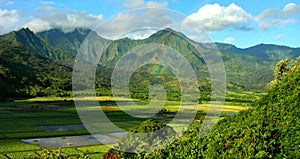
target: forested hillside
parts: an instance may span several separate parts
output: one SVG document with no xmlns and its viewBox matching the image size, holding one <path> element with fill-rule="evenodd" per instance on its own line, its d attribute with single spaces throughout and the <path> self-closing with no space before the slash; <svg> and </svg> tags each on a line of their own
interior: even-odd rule
<svg viewBox="0 0 300 159">
<path fill-rule="evenodd" d="M 54 95 L 61 96 L 65 96 L 66 91 L 71 91 L 71 73 L 72 69 L 68 67 L 58 64 L 52 60 L 45 57 L 30 50 L 22 45 L 15 43 L 5 42 L 1 41 L 0 46 L 0 99 L 11 97 L 24 97 L 47 96 Z"/>
<path fill-rule="evenodd" d="M 186 36 L 171 29 L 160 30 L 144 40 L 134 40 L 127 38 L 120 39 L 112 41 L 101 37 L 89 29 L 79 28 L 69 32 L 64 32 L 58 29 L 53 29 L 35 34 L 27 28 L 16 31 L 0 36 L 1 66 L 1 82 L 5 84 L 1 86 L 7 92 L 11 93 L 1 93 L 1 98 L 13 97 L 55 95 L 55 96 L 68 95 L 70 90 L 72 69 L 75 58 L 80 45 L 88 35 L 94 38 L 88 42 L 94 45 L 92 49 L 103 52 L 97 71 L 96 85 L 97 95 L 110 95 L 110 77 L 115 64 L 129 50 L 135 47 L 143 44 L 154 43 L 162 44 L 173 48 L 180 52 L 190 62 L 199 78 L 200 90 L 210 94 L 209 73 L 206 67 L 205 62 L 193 45 L 198 45 L 203 48 L 203 44 L 191 43 L 187 41 Z M 266 86 L 273 78 L 272 71 L 279 59 L 288 57 L 295 58 L 299 53 L 299 49 L 284 46 L 270 45 L 260 45 L 245 49 L 240 49 L 232 45 L 216 43 L 216 45 L 224 62 L 227 75 L 227 85 L 229 90 L 238 91 L 243 91 L 247 90 L 256 91 L 263 91 Z M 131 81 L 131 89 L 133 97 L 140 98 L 146 98 L 147 89 L 149 84 L 153 81 L 160 82 L 165 81 L 164 85 L 168 87 L 171 93 L 175 94 L 180 90 L 176 76 L 167 69 L 158 65 L 149 65 L 138 69 Z M 31 79 L 25 84 L 19 84 L 26 79 Z M 95 55 L 91 54 L 91 59 L 95 59 Z M 137 78 L 140 77 L 148 78 L 143 80 Z M 52 93 L 44 93 L 49 91 L 48 86 Z M 34 67 L 34 71 L 28 68 Z M 210 99 L 207 95 L 205 98 Z M 55 92 L 62 92 L 56 94 Z"/>
<path fill-rule="evenodd" d="M 0 36 L 0 39 L 1 43 L 6 43 L 13 44 L 12 47 L 15 45 L 21 45 L 25 48 L 37 54 L 41 55 L 46 58 L 54 60 L 57 64 L 58 63 L 71 67 L 73 65 L 74 59 L 76 55 L 66 51 L 64 51 L 58 48 L 52 47 L 49 43 L 35 35 L 32 31 L 27 28 L 23 28 L 18 31 L 14 31 L 4 35 Z"/>
<path fill-rule="evenodd" d="M 294 59 L 300 56 L 300 48 L 293 48 L 285 46 L 270 44 L 258 44 L 258 45 L 247 48 L 242 49 L 230 44 L 218 43 L 216 43 L 216 44 L 218 48 L 221 52 L 228 52 L 237 53 L 241 54 L 254 56 L 265 59 L 274 60 L 279 60 L 287 58 L 292 59 Z"/>
</svg>

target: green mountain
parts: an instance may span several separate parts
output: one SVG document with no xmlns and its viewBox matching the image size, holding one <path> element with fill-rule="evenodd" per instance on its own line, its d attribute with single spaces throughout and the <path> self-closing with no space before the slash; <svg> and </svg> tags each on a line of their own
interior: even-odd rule
<svg viewBox="0 0 300 159">
<path fill-rule="evenodd" d="M 58 49 L 69 54 L 69 59 L 73 62 L 84 40 L 85 40 L 86 45 L 87 43 L 89 45 L 82 48 L 86 49 L 94 49 L 86 52 L 90 52 L 88 59 L 83 59 L 86 60 L 94 60 L 99 53 L 111 43 L 111 40 L 106 39 L 101 37 L 95 32 L 89 29 L 85 28 L 76 28 L 72 31 L 68 32 L 63 32 L 62 30 L 58 29 L 53 29 L 37 33 L 36 35 L 51 47 Z M 88 40 L 87 41 L 86 37 L 89 36 Z"/>
<path fill-rule="evenodd" d="M 10 42 L 14 44 L 21 44 L 23 45 L 30 50 L 35 51 L 35 52 L 45 56 L 48 57 L 49 57 L 51 53 L 51 49 L 45 45 L 47 44 L 45 43 L 39 38 L 30 30 L 27 28 L 23 28 L 18 31 L 14 31 L 12 32 L 1 36 L 0 39 L 1 41 L 5 41 Z"/>
<path fill-rule="evenodd" d="M 300 48 L 292 48 L 285 46 L 274 45 L 268 44 L 261 44 L 245 49 L 245 53 L 251 55 L 256 56 L 267 59 L 276 59 L 278 60 L 287 58 L 291 59 L 295 59 L 300 56 Z"/>
<path fill-rule="evenodd" d="M 217 46 L 220 51 L 225 52 L 229 52 L 249 55 L 254 56 L 265 59 L 272 60 L 279 60 L 287 58 L 291 59 L 295 59 L 300 56 L 300 48 L 293 48 L 285 46 L 270 44 L 258 44 L 258 45 L 243 49 L 239 48 L 236 47 L 236 46 L 229 44 L 220 43 L 216 43 Z"/>
<path fill-rule="evenodd" d="M 203 51 L 207 50 L 204 44 L 198 44 L 190 40 L 187 40 L 187 37 L 180 33 L 170 29 L 165 29 L 155 33 L 146 39 L 140 40 L 134 40 L 127 38 L 125 38 L 113 41 L 105 51 L 103 55 L 100 60 L 100 65 L 108 67 L 113 67 L 117 62 L 126 52 L 135 47 L 144 44 L 156 43 L 165 45 L 171 47 L 179 52 L 189 61 L 196 72 L 198 76 L 201 80 L 207 80 L 209 77 L 209 73 L 204 61 L 200 54 L 195 48 L 192 43 L 199 46 Z M 268 82 L 273 79 L 272 72 L 278 60 L 272 60 L 250 55 L 240 52 L 243 49 L 239 49 L 232 45 L 224 44 L 217 44 L 215 45 L 219 48 L 220 54 L 223 59 L 226 69 L 227 76 L 230 89 L 235 89 L 237 88 L 246 90 L 253 89 L 258 89 L 263 90 Z"/>
<path fill-rule="evenodd" d="M 33 51 L 24 46 L 19 44 L 6 41 L 0 41 L 0 100 L 4 99 L 8 97 L 14 97 L 47 96 L 55 94 L 56 95 L 62 95 L 63 91 L 71 91 L 71 68 L 61 65 L 52 60 Z"/>
<path fill-rule="evenodd" d="M 5 42 L 11 43 L 15 45 L 21 45 L 34 52 L 50 59 L 54 60 L 59 63 L 64 65 L 71 66 L 73 65 L 73 60 L 74 62 L 75 55 L 69 52 L 61 50 L 61 49 L 53 47 L 48 43 L 34 34 L 32 31 L 27 28 L 23 28 L 18 31 L 14 31 L 4 35 L 0 36 L 0 41 Z"/>
<path fill-rule="evenodd" d="M 1 88 L 0 99 L 4 99 L 10 97 L 49 96 L 47 95 L 64 96 L 69 96 L 70 94 L 72 82 L 71 81 L 72 68 L 77 52 L 79 45 L 77 45 L 76 52 L 54 46 L 50 39 L 44 39 L 40 36 L 38 36 L 28 29 L 23 28 L 18 31 L 14 31 L 10 33 L 0 36 L 1 64 L 0 70 L 1 74 Z M 86 29 L 81 29 L 77 28 L 71 33 L 65 33 L 61 32 L 62 35 L 68 37 L 69 41 L 74 42 L 71 44 L 81 43 L 88 33 L 91 38 L 90 44 L 93 48 L 102 47 L 102 45 L 107 45 L 111 41 L 99 37 L 97 34 Z M 106 89 L 109 82 L 106 79 L 104 84 Z M 57 39 L 62 38 L 53 34 L 53 39 Z M 53 30 L 53 32 L 58 32 L 58 30 Z M 91 55 L 92 60 L 94 55 Z M 57 44 L 60 42 L 57 40 Z"/>
<path fill-rule="evenodd" d="M 162 44 L 166 46 L 169 46 L 178 51 L 192 64 L 196 71 L 197 70 L 202 70 L 206 69 L 206 67 L 203 58 L 199 56 L 199 54 L 192 44 L 188 41 L 186 37 L 177 32 L 170 29 L 166 29 L 157 32 L 152 35 L 148 38 L 143 40 L 134 40 L 127 38 L 120 39 L 112 42 L 110 46 L 106 49 L 101 59 L 100 60 L 100 64 L 104 66 L 114 66 L 121 57 L 128 51 L 140 45 L 147 44 L 155 43 L 158 44 Z M 167 54 L 166 52 L 162 52 L 161 54 Z"/>
<path fill-rule="evenodd" d="M 45 31 L 40 32 L 36 34 L 38 37 L 44 40 L 50 44 L 52 46 L 56 48 L 77 54 L 77 52 L 81 44 L 86 37 L 91 31 L 90 29 L 78 28 L 77 28 L 70 32 L 68 32 L 66 33 L 59 29 L 53 29 Z"/>
<path fill-rule="evenodd" d="M 108 94 L 110 87 L 110 76 L 115 65 L 122 56 L 128 51 L 140 45 L 152 43 L 161 44 L 171 47 L 181 53 L 191 64 L 199 79 L 200 88 L 209 92 L 209 73 L 204 61 L 193 45 L 197 45 L 205 51 L 206 44 L 200 44 L 187 39 L 185 35 L 168 28 L 157 32 L 145 39 L 141 40 L 136 40 L 125 38 L 112 41 L 103 38 L 97 35 L 97 33 L 88 29 L 78 28 L 66 33 L 58 29 L 53 29 L 35 34 L 28 29 L 22 29 L 0 36 L 1 50 L 7 52 L 11 51 L 17 55 L 16 47 L 23 52 L 27 52 L 24 56 L 28 56 L 43 61 L 38 63 L 50 63 L 51 66 L 64 67 L 66 75 L 70 75 L 74 60 L 81 43 L 84 41 L 86 46 L 82 48 L 89 52 L 88 59 L 81 59 L 89 61 L 97 59 L 99 52 L 103 53 L 100 59 L 97 71 L 96 85 L 101 95 Z M 276 62 L 281 58 L 285 58 L 289 57 L 294 59 L 299 53 L 297 48 L 290 48 L 285 46 L 269 45 L 259 45 L 245 49 L 241 49 L 229 44 L 215 43 L 224 62 L 228 81 L 227 85 L 229 90 L 263 90 L 273 77 L 272 71 L 275 67 Z M 158 83 L 164 81 L 164 85 L 172 90 L 171 92 L 179 92 L 178 83 L 176 77 L 168 68 L 157 65 L 147 65 L 138 69 L 132 78 L 131 85 L 133 92 L 141 92 L 142 96 L 146 92 L 150 83 Z M 6 70 L 18 70 L 17 72 L 23 68 L 32 67 L 30 63 L 25 59 L 17 61 L 14 65 L 8 62 L 5 66 L 2 63 L 2 72 L 7 75 L 2 77 L 4 81 L 11 81 L 13 74 L 10 76 Z M 22 76 L 27 77 L 27 75 L 33 78 L 35 74 L 41 73 L 43 69 L 47 69 L 47 66 L 40 64 L 43 68 L 35 67 L 36 71 L 23 73 Z M 0 56 L 3 61 L 9 61 L 9 57 L 4 54 Z M 89 42 L 84 40 L 89 35 Z M 51 71 L 58 71 L 52 67 Z M 56 78 L 65 78 L 63 75 Z M 48 72 L 50 78 L 53 76 Z M 15 65 L 20 66 L 15 69 Z M 274 58 L 278 53 L 278 57 Z M 52 84 L 48 82 L 48 86 Z"/>
</svg>

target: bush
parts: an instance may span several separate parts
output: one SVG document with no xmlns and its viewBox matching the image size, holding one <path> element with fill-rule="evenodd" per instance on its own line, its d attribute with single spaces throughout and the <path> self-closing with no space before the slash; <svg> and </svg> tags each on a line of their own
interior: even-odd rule
<svg viewBox="0 0 300 159">
<path fill-rule="evenodd" d="M 103 158 L 107 159 L 108 158 L 130 158 L 143 157 L 147 153 L 145 152 L 151 151 L 153 152 L 160 148 L 164 145 L 175 140 L 176 134 L 172 127 L 167 126 L 165 123 L 157 121 L 151 119 L 146 121 L 142 123 L 129 131 L 132 132 L 125 136 L 122 140 L 118 142 L 114 149 L 109 150 L 104 156 L 103 154 Z M 146 135 L 140 136 L 141 133 L 147 133 Z M 157 132 L 155 133 L 150 133 L 152 132 Z"/>
</svg>

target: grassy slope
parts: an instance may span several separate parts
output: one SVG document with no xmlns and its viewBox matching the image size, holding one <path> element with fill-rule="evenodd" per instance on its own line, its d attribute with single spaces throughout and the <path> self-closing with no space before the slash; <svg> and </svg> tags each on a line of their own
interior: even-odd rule
<svg viewBox="0 0 300 159">
<path fill-rule="evenodd" d="M 262 97 L 258 102 L 258 106 L 255 108 L 247 111 L 243 111 L 240 115 L 231 118 L 227 118 L 218 123 L 214 130 L 205 137 L 198 147 L 201 150 L 199 156 L 207 158 L 213 158 L 217 156 L 223 158 L 249 158 L 253 157 L 264 158 L 270 158 L 274 157 L 281 158 L 290 158 L 300 156 L 300 94 L 300 72 L 299 61 L 297 61 L 287 70 L 291 70 L 281 77 L 281 80 L 273 83 L 267 91 L 267 94 Z"/>
</svg>

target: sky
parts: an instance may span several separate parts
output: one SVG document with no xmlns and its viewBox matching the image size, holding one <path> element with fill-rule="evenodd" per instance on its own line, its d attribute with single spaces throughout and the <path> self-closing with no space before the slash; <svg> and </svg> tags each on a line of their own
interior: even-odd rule
<svg viewBox="0 0 300 159">
<path fill-rule="evenodd" d="M 199 42 L 206 42 L 208 41 L 229 43 L 241 48 L 247 48 L 262 43 L 284 45 L 292 47 L 300 47 L 300 0 L 275 0 L 271 1 L 251 0 L 252 1 L 238 0 L 231 1 L 227 0 L 84 0 L 73 1 L 69 0 L 0 0 L 0 34 L 4 34 L 23 27 L 27 27 L 33 31 L 38 32 L 55 28 L 60 28 L 66 32 L 78 27 L 86 27 L 98 31 L 98 34 L 106 38 L 115 39 L 125 35 L 134 39 L 144 38 L 148 36 L 161 28 L 170 27 L 185 34 L 190 38 Z"/>
</svg>

